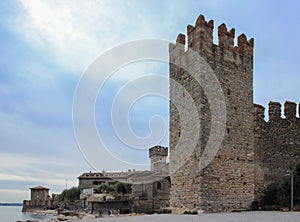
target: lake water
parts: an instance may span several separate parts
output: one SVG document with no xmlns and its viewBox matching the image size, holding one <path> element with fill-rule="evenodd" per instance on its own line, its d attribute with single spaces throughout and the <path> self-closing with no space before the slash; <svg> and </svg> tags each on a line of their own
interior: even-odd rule
<svg viewBox="0 0 300 222">
<path fill-rule="evenodd" d="M 22 210 L 22 206 L 0 206 L 0 222 L 16 222 L 14 221 L 20 220 L 25 221 L 29 219 L 42 220 L 47 218 L 47 216 L 34 213 L 23 213 Z"/>
</svg>

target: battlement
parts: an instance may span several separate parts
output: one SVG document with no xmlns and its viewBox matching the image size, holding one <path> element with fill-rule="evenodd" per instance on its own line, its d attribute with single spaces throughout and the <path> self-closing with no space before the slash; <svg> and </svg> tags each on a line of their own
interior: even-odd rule
<svg viewBox="0 0 300 222">
<path fill-rule="evenodd" d="M 286 101 L 284 104 L 284 114 L 285 118 L 283 118 L 281 117 L 282 111 L 282 105 L 278 102 L 270 101 L 268 105 L 268 118 L 269 122 L 275 121 L 283 119 L 289 120 L 293 120 L 297 118 L 296 114 L 297 112 L 297 104 L 293 102 L 289 101 Z M 265 110 L 266 109 L 262 106 L 257 104 L 254 104 L 254 106 L 255 120 L 258 121 L 264 120 L 265 116 L 264 114 Z M 298 119 L 300 116 L 300 104 L 299 102 L 298 109 Z"/>
<path fill-rule="evenodd" d="M 276 102 L 270 101 L 268 105 L 268 113 L 269 121 L 274 120 L 280 119 L 281 117 L 281 104 L 278 102 Z"/>
<path fill-rule="evenodd" d="M 233 28 L 229 31 L 227 31 L 227 28 L 225 24 L 223 22 L 218 28 L 218 40 L 219 46 L 223 47 L 227 47 L 231 48 L 234 47 L 235 29 Z"/>
<path fill-rule="evenodd" d="M 265 107 L 262 107 L 264 106 L 258 104 L 254 104 L 254 110 L 255 116 L 254 121 L 264 121 L 265 115 Z"/>
<path fill-rule="evenodd" d="M 288 101 L 286 101 L 284 105 L 284 114 L 286 119 L 292 119 L 296 118 L 296 110 L 297 106 L 296 103 Z M 298 111 L 300 112 L 300 108 Z M 300 106 L 300 103 L 299 104 Z"/>
<path fill-rule="evenodd" d="M 150 158 L 154 156 L 162 156 L 167 157 L 168 155 L 168 148 L 166 147 L 159 146 L 155 146 L 149 149 L 149 156 Z"/>
<path fill-rule="evenodd" d="M 242 34 L 237 37 L 237 46 L 234 45 L 235 35 L 235 29 L 233 28 L 228 31 L 226 26 L 223 22 L 218 28 L 218 45 L 213 44 L 214 20 L 206 21 L 204 16 L 200 15 L 196 21 L 195 25 L 187 25 L 187 37 L 183 34 L 179 34 L 176 40 L 176 44 L 170 44 L 170 52 L 176 47 L 180 49 L 183 53 L 185 50 L 192 49 L 201 53 L 201 55 L 211 57 L 221 57 L 222 60 L 227 61 L 233 62 L 239 65 L 246 63 L 252 63 L 254 43 L 254 39 L 252 38 L 248 40 L 245 34 Z"/>
</svg>

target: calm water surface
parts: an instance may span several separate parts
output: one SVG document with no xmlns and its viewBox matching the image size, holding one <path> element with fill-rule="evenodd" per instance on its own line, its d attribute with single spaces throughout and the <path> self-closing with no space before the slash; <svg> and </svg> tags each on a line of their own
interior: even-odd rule
<svg viewBox="0 0 300 222">
<path fill-rule="evenodd" d="M 37 213 L 22 213 L 22 207 L 20 206 L 0 206 L 0 222 L 14 222 L 18 220 L 22 220 L 25 221 L 29 219 L 33 219 L 38 220 L 46 219 L 48 216 L 36 214 Z"/>
</svg>

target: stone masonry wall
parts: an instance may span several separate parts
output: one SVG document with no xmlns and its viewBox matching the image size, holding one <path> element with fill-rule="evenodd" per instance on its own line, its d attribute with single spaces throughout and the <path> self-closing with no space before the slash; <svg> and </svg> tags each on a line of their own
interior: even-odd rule
<svg viewBox="0 0 300 222">
<path fill-rule="evenodd" d="M 268 112 L 268 122 L 266 122 L 264 118 L 265 108 L 259 105 L 255 105 L 255 125 L 254 129 L 255 135 L 255 182 L 256 186 L 255 187 L 256 199 L 260 199 L 262 192 L 270 183 L 279 182 L 283 179 L 285 172 L 290 169 L 295 169 L 296 165 L 300 163 L 300 119 L 296 117 L 296 103 L 287 101 L 284 105 L 284 114 L 285 118 L 281 118 L 281 104 L 277 102 L 270 102 Z M 298 111 L 300 117 L 300 103 Z"/>
<path fill-rule="evenodd" d="M 213 44 L 213 35 L 214 23 L 211 19 L 208 23 L 202 15 L 196 21 L 195 27 L 190 25 L 187 28 L 187 38 L 182 33 L 177 37 L 176 44 L 170 44 L 170 77 L 182 85 L 188 92 L 195 102 L 199 114 L 199 118 L 201 129 L 196 148 L 181 168 L 171 174 L 171 198 L 170 203 L 174 212 L 182 212 L 186 210 L 202 210 L 207 212 L 230 211 L 236 209 L 249 209 L 254 198 L 254 148 L 253 115 L 253 39 L 248 40 L 244 34 L 238 36 L 237 45 L 234 47 L 235 29 L 228 31 L 224 23 L 218 27 L 218 45 Z M 225 135 L 218 153 L 207 167 L 200 171 L 199 166 L 200 157 L 207 143 L 210 130 L 211 114 L 207 98 L 196 81 L 183 70 L 172 63 L 181 60 L 193 65 L 193 61 L 189 61 L 185 56 L 185 50 L 193 50 L 200 54 L 212 68 L 220 83 L 225 97 L 227 115 Z M 184 151 L 190 144 L 189 139 L 180 144 L 175 148 L 179 140 L 181 132 L 180 117 L 176 108 L 172 103 L 175 87 L 171 85 L 170 90 L 170 168 L 182 163 L 179 153 Z M 178 53 L 178 49 L 179 47 L 182 53 Z"/>
<path fill-rule="evenodd" d="M 89 208 L 93 214 L 97 214 L 98 215 L 101 211 L 101 214 L 109 214 L 109 211 L 112 211 L 113 214 L 122 213 L 130 213 L 132 210 L 132 203 L 129 201 L 112 201 L 110 202 L 89 202 Z"/>
</svg>

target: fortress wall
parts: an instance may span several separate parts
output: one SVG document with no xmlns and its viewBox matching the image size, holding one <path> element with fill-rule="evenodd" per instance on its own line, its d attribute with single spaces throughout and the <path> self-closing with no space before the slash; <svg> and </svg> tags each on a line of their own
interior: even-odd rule
<svg viewBox="0 0 300 222">
<path fill-rule="evenodd" d="M 270 101 L 268 107 L 268 121 L 265 121 L 265 108 L 259 105 L 255 105 L 255 120 L 254 124 L 255 142 L 255 166 L 256 170 L 255 173 L 256 185 L 255 189 L 257 200 L 261 197 L 263 191 L 270 183 L 279 182 L 283 179 L 285 172 L 289 169 L 295 169 L 296 165 L 300 163 L 300 118 L 299 120 L 300 112 L 300 103 L 298 110 L 298 118 L 296 114 L 297 104 L 289 101 L 284 102 L 284 118 L 281 117 L 282 104 Z"/>
</svg>

